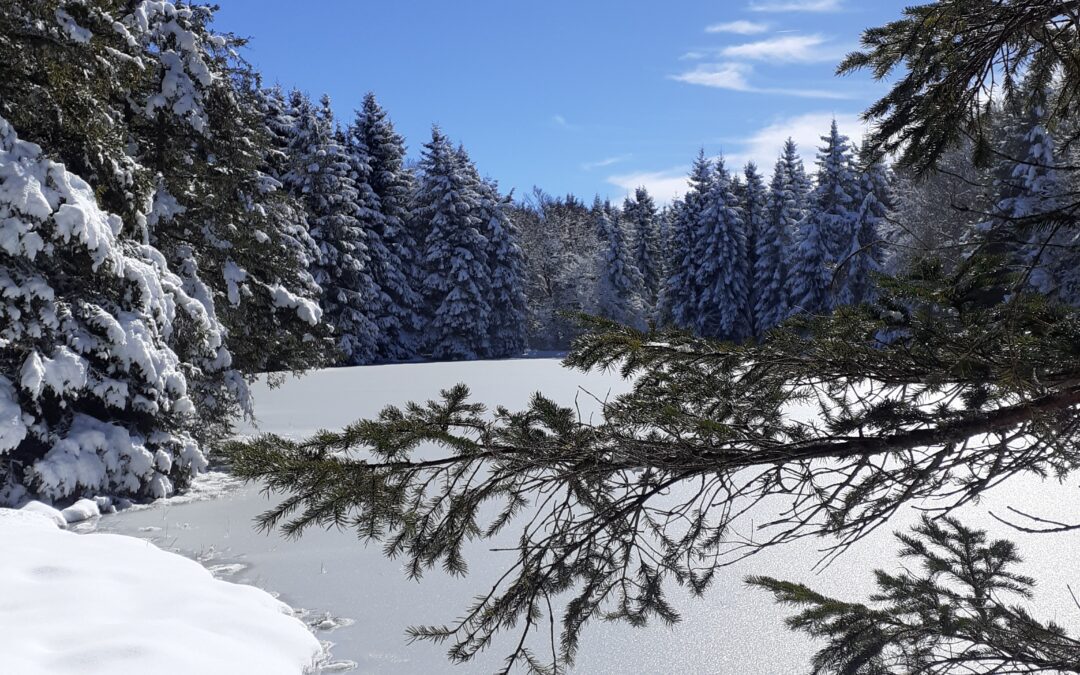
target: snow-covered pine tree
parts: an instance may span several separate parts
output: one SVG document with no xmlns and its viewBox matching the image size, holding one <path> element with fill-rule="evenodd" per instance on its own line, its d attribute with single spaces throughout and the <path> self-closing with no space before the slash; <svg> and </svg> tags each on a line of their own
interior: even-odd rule
<svg viewBox="0 0 1080 675">
<path fill-rule="evenodd" d="M 1 500 L 16 501 L 25 490 L 56 502 L 93 494 L 160 496 L 185 483 L 204 464 L 203 447 L 227 434 L 233 416 L 251 409 L 246 384 L 238 368 L 252 367 L 230 349 L 242 349 L 242 325 L 223 327 L 216 305 L 228 284 L 223 275 L 205 276 L 205 270 L 223 270 L 211 249 L 245 254 L 255 234 L 247 230 L 234 242 L 210 241 L 222 220 L 256 219 L 271 193 L 257 169 L 265 146 L 244 112 L 246 71 L 238 67 L 233 77 L 216 77 L 230 62 L 233 41 L 208 32 L 211 10 L 162 2 L 119 7 L 113 3 L 66 0 L 44 3 L 15 0 L 0 15 L 0 112 L 5 116 L 2 167 L 8 232 L 0 259 L 6 299 L 0 324 L 0 375 L 5 379 L 5 445 L 0 465 Z M 296 303 L 280 315 L 272 309 L 256 317 L 291 316 L 308 328 L 318 320 L 318 307 L 293 294 Z M 161 185 L 185 184 L 179 198 L 170 198 Z M 293 362 L 300 364 L 318 350 L 310 347 Z"/>
<path fill-rule="evenodd" d="M 692 329 L 698 324 L 699 300 L 697 242 L 699 217 L 704 207 L 714 179 L 711 163 L 701 148 L 689 175 L 689 190 L 683 199 L 674 206 L 670 242 L 671 257 L 668 266 L 668 272 L 661 294 L 659 320 L 661 324 L 669 324 L 682 329 Z"/>
<path fill-rule="evenodd" d="M 263 115 L 257 74 L 236 53 L 243 41 L 212 31 L 213 8 L 161 2 L 135 4 L 100 29 L 120 38 L 126 49 L 137 49 L 145 69 L 138 88 L 125 96 L 128 142 L 135 160 L 153 176 L 154 193 L 146 220 L 146 239 L 165 254 L 171 265 L 228 329 L 228 341 L 234 365 L 247 374 L 269 370 L 299 370 L 324 363 L 328 352 L 317 300 L 319 290 L 308 271 L 310 251 L 302 240 L 303 221 L 293 203 L 265 171 L 273 142 Z"/>
<path fill-rule="evenodd" d="M 405 153 L 404 140 L 395 130 L 386 112 L 378 103 L 373 93 L 367 93 L 348 133 L 350 159 L 359 182 L 373 193 L 378 205 L 377 210 L 361 220 L 370 238 L 370 272 L 384 299 L 383 304 L 371 318 L 378 328 L 376 350 L 378 360 L 393 361 L 415 358 L 419 340 L 424 321 L 421 315 L 421 299 L 417 287 L 420 281 L 418 244 L 411 230 L 410 196 L 414 186 L 413 175 L 404 165 Z"/>
<path fill-rule="evenodd" d="M 645 310 L 641 301 L 643 289 L 642 275 L 634 264 L 626 239 L 626 234 L 619 217 L 609 202 L 603 202 L 596 196 L 592 209 L 593 223 L 600 243 L 596 260 L 597 302 L 596 313 L 601 316 L 626 325 L 642 329 L 645 325 Z"/>
<path fill-rule="evenodd" d="M 700 293 L 697 306 L 696 332 L 700 335 L 728 340 L 741 340 L 751 334 L 745 314 L 748 276 L 746 234 L 743 217 L 722 157 L 716 161 L 713 179 L 697 220 L 697 231 L 694 237 L 697 264 L 696 279 Z"/>
<path fill-rule="evenodd" d="M 813 182 L 808 175 L 803 160 L 799 154 L 797 145 L 790 136 L 785 142 L 781 155 L 790 179 L 796 207 L 804 217 L 810 207 L 810 200 L 813 190 Z"/>
<path fill-rule="evenodd" d="M 0 275 L 0 505 L 16 504 L 30 495 L 59 503 L 86 495 L 165 496 L 206 466 L 203 444 L 219 435 L 247 391 L 230 370 L 224 329 L 200 301 L 186 293 L 183 280 L 170 271 L 163 255 L 152 247 L 127 238 L 121 217 L 101 210 L 92 186 L 50 159 L 37 146 L 20 140 L 10 123 L 0 120 Z"/>
<path fill-rule="evenodd" d="M 637 187 L 633 198 L 627 197 L 624 202 L 623 211 L 623 219 L 629 231 L 629 236 L 633 251 L 632 260 L 642 277 L 643 285 L 642 305 L 649 316 L 654 314 L 662 281 L 664 277 L 664 268 L 659 226 L 659 217 L 653 200 L 645 187 Z"/>
<path fill-rule="evenodd" d="M 818 174 L 808 213 L 799 227 L 790 277 L 792 310 L 809 314 L 823 314 L 850 299 L 845 275 L 837 273 L 837 264 L 851 249 L 851 243 L 856 235 L 857 205 L 855 201 L 858 186 L 851 167 L 851 151 L 847 137 L 840 134 L 834 119 L 829 135 L 821 138 L 825 143 L 818 155 Z"/>
<path fill-rule="evenodd" d="M 489 324 L 489 355 L 495 358 L 508 358 L 523 355 L 527 347 L 527 324 L 528 310 L 525 292 L 525 263 L 516 226 L 510 215 L 508 201 L 499 197 L 496 184 L 492 183 L 489 189 L 496 199 L 492 217 L 488 221 L 486 236 L 489 241 L 488 255 L 491 272 L 491 316 Z"/>
<path fill-rule="evenodd" d="M 760 331 L 766 331 L 780 324 L 789 315 L 789 273 L 793 236 L 804 214 L 799 201 L 800 192 L 799 177 L 794 168 L 802 164 L 795 151 L 794 143 L 789 139 L 776 163 L 771 181 L 763 229 L 757 239 L 753 283 L 756 290 L 755 313 Z"/>
<path fill-rule="evenodd" d="M 1045 111 L 1043 107 L 1044 95 L 1035 95 L 1036 103 L 1023 110 L 1007 111 L 1005 142 L 1009 159 L 1003 159 L 999 171 L 1007 175 L 997 186 L 997 202 L 991 221 L 978 227 L 990 238 L 1005 232 L 1011 236 L 996 236 L 1022 270 L 1030 269 L 1029 282 L 1040 292 L 1074 305 L 1080 304 L 1080 258 L 1077 253 L 1080 237 L 1072 227 L 1063 226 L 1060 218 L 1049 217 L 1067 201 L 1068 187 L 1059 175 L 1054 138 L 1044 126 Z M 1037 221 L 1041 224 L 1033 229 L 1031 221 Z"/>
<path fill-rule="evenodd" d="M 419 166 L 421 172 L 415 199 L 414 218 L 425 233 L 422 262 L 424 278 L 421 290 L 426 313 L 430 320 L 423 336 L 424 351 L 435 359 L 478 359 L 487 353 L 490 312 L 488 297 L 490 274 L 487 257 L 488 241 L 481 233 L 477 219 L 477 196 L 448 137 L 435 125 L 430 141 L 425 144 Z"/>
<path fill-rule="evenodd" d="M 526 299 L 524 293 L 524 262 L 515 228 L 508 215 L 508 201 L 501 196 L 494 181 L 482 177 L 463 146 L 459 146 L 457 153 L 462 172 L 468 179 L 472 191 L 475 195 L 475 217 L 481 234 L 488 242 L 486 253 L 489 275 L 486 291 L 490 312 L 488 324 L 489 336 L 484 358 L 504 358 L 521 355 L 526 347 Z"/>
<path fill-rule="evenodd" d="M 350 174 L 351 169 L 343 138 L 335 126 L 329 100 L 325 95 L 317 107 L 301 92 L 292 92 L 291 103 L 297 117 L 289 149 L 291 165 L 284 182 L 293 194 L 302 199 L 308 214 L 311 233 L 319 248 L 319 258 L 314 267 L 316 280 L 323 290 L 322 303 L 326 318 L 334 330 L 343 363 L 350 366 L 375 361 L 378 328 L 369 317 L 372 302 L 377 306 L 383 300 L 368 271 L 369 260 L 367 234 L 359 218 L 371 209 L 372 203 L 362 204 L 355 182 Z"/>
<path fill-rule="evenodd" d="M 846 273 L 849 302 L 856 304 L 872 300 L 874 296 L 874 275 L 882 273 L 884 268 L 885 251 L 882 232 L 894 205 L 891 172 L 883 160 L 864 156 L 859 177 L 859 187 L 857 195 L 858 210 L 856 216 L 855 236 L 852 240 L 850 249 L 842 260 Z"/>
<path fill-rule="evenodd" d="M 742 311 L 746 319 L 749 330 L 748 335 L 756 338 L 766 330 L 765 322 L 758 314 L 758 306 L 763 287 L 758 284 L 757 265 L 758 253 L 763 237 L 768 236 L 768 195 L 763 179 L 754 162 L 749 162 L 744 168 L 745 184 L 740 203 L 746 237 L 746 304 Z M 763 278 L 767 284 L 768 280 Z"/>
<path fill-rule="evenodd" d="M 246 374 L 276 366 L 296 370 L 322 363 L 317 292 L 305 270 L 304 252 L 291 248 L 281 206 L 282 195 L 260 170 L 269 146 L 253 96 L 257 75 L 235 53 L 242 41 L 212 32 L 213 9 L 170 2 L 116 3 L 101 0 L 59 0 L 49 3 L 14 0 L 0 16 L 5 68 L 0 94 L 4 111 L 25 139 L 43 144 L 49 153 L 92 184 L 103 208 L 124 218 L 128 235 L 157 246 L 194 295 L 227 326 L 231 363 Z M 284 336 L 257 349 L 248 349 L 250 334 Z M 241 305 L 228 303 L 231 288 L 239 286 Z M 239 269 L 247 276 L 238 284 Z"/>
</svg>

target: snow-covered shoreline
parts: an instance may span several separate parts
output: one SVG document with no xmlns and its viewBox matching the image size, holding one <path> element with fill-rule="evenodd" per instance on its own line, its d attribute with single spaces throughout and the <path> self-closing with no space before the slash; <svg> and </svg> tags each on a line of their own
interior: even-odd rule
<svg viewBox="0 0 1080 675">
<path fill-rule="evenodd" d="M 5 550 L 18 555 L 0 555 L 0 630 L 5 646 L 0 652 L 0 672 L 34 675 L 212 674 L 258 673 L 269 675 L 298 675 L 314 668 L 324 651 L 320 642 L 288 606 L 256 587 L 219 580 L 199 563 L 135 537 L 103 533 L 77 534 L 63 529 L 49 516 L 24 510 L 0 509 L 0 538 Z"/>
</svg>

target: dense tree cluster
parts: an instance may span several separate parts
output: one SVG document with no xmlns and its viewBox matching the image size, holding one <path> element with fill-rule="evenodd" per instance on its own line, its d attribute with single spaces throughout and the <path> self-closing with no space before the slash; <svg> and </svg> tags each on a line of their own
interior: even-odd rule
<svg viewBox="0 0 1080 675">
<path fill-rule="evenodd" d="M 11 0 L 0 12 L 0 445 L 0 504 L 36 496 L 59 502 L 98 493 L 142 498 L 168 495 L 206 465 L 206 449 L 227 435 L 234 419 L 251 411 L 247 382 L 257 374 L 400 360 L 514 356 L 525 351 L 524 260 L 509 205 L 492 181 L 482 178 L 463 150 L 453 150 L 437 132 L 417 173 L 405 167 L 405 144 L 371 94 L 348 126 L 336 123 L 329 101 L 261 86 L 259 74 L 237 55 L 244 40 L 212 30 L 213 7 L 166 1 Z"/>
</svg>

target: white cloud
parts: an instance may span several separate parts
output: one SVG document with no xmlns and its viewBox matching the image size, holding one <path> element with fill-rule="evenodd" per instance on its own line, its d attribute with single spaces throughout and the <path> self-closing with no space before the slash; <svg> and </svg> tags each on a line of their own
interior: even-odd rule
<svg viewBox="0 0 1080 675">
<path fill-rule="evenodd" d="M 703 64 L 690 71 L 672 76 L 672 79 L 685 83 L 717 88 L 739 91 L 751 91 L 751 87 L 746 78 L 753 70 L 752 66 L 743 63 L 728 62 L 724 63 Z"/>
<path fill-rule="evenodd" d="M 611 176 L 607 178 L 607 183 L 622 189 L 623 193 L 616 195 L 616 197 L 630 196 L 637 187 L 644 186 L 652 197 L 659 203 L 667 203 L 673 201 L 676 197 L 686 193 L 688 187 L 687 174 L 687 168 L 679 168 L 654 172 L 638 172 Z"/>
<path fill-rule="evenodd" d="M 789 35 L 722 48 L 720 53 L 723 57 L 788 63 L 805 63 L 827 61 L 832 61 L 842 56 L 842 50 L 826 47 L 828 40 L 820 35 Z"/>
<path fill-rule="evenodd" d="M 763 33 L 769 29 L 769 24 L 744 20 L 738 20 L 736 21 L 713 24 L 706 27 L 706 33 L 730 33 L 744 35 L 751 35 Z"/>
<path fill-rule="evenodd" d="M 624 155 L 610 157 L 595 161 L 586 162 L 581 165 L 582 169 L 587 171 L 595 169 L 609 166 L 626 161 L 633 156 L 625 153 Z"/>
<path fill-rule="evenodd" d="M 700 64 L 692 70 L 668 77 L 674 80 L 689 84 L 750 93 L 768 94 L 808 98 L 847 99 L 851 97 L 841 92 L 823 90 L 775 87 L 770 88 L 752 86 L 747 78 L 754 70 L 750 64 L 734 62 L 723 62 L 719 63 Z"/>
<path fill-rule="evenodd" d="M 748 9 L 755 12 L 781 13 L 786 12 L 834 12 L 842 9 L 842 0 L 767 0 L 751 2 Z"/>
</svg>

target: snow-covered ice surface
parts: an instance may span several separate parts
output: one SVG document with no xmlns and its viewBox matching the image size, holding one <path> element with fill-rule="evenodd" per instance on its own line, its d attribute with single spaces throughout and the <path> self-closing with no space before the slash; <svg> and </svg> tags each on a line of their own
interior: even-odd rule
<svg viewBox="0 0 1080 675">
<path fill-rule="evenodd" d="M 454 670 L 444 659 L 445 648 L 425 643 L 407 644 L 404 629 L 411 624 L 445 623 L 457 617 L 475 594 L 487 588 L 512 554 L 490 552 L 482 545 L 470 550 L 470 576 L 460 580 L 432 570 L 420 583 L 405 580 L 400 561 L 385 560 L 376 546 L 363 546 L 351 532 L 311 531 L 295 542 L 253 531 L 251 520 L 271 503 L 254 486 L 238 487 L 217 475 L 215 486 L 203 494 L 220 496 L 123 512 L 97 520 L 99 530 L 140 536 L 200 560 L 219 576 L 273 590 L 290 606 L 305 608 L 303 617 L 320 639 L 333 643 L 334 669 L 355 661 L 356 672 L 388 674 L 493 672 L 502 662 L 508 642 L 498 643 L 478 661 Z M 757 675 L 804 671 L 814 645 L 783 627 L 784 610 L 775 607 L 766 594 L 745 587 L 741 578 L 753 572 L 808 582 L 816 588 L 851 599 L 863 599 L 872 586 L 872 568 L 898 569 L 891 532 L 918 517 L 910 510 L 885 531 L 876 532 L 819 575 L 810 571 L 819 558 L 816 541 L 771 551 L 723 571 L 704 599 L 693 599 L 671 589 L 683 621 L 673 629 L 655 625 L 641 630 L 597 622 L 586 628 L 575 672 L 594 674 L 661 673 L 735 673 Z M 301 438 L 321 428 L 335 428 L 376 413 L 387 404 L 434 397 L 440 389 L 462 381 L 470 385 L 477 400 L 521 407 L 537 389 L 570 404 L 582 387 L 600 398 L 626 389 L 615 375 L 587 375 L 562 369 L 555 360 L 533 360 L 395 365 L 319 371 L 275 390 L 256 387 L 256 408 L 262 430 Z M 1075 561 L 1080 553 L 1080 534 L 1028 536 L 1006 531 L 986 514 L 1010 505 L 1054 519 L 1075 520 L 1076 477 L 1064 485 L 1033 480 L 1011 482 L 962 514 L 966 522 L 1017 540 L 1027 562 L 1023 570 L 1039 579 L 1035 605 L 1037 616 L 1080 628 L 1080 610 L 1072 603 L 1066 584 L 1080 584 Z M 598 405 L 583 393 L 577 399 L 586 415 Z"/>
<path fill-rule="evenodd" d="M 198 563 L 134 537 L 97 533 L 83 536 L 59 528 L 54 520 L 39 512 L 0 509 L 0 673 L 15 675 L 188 675 L 233 675 L 237 673 L 297 675 L 320 658 L 323 647 L 285 605 L 257 587 L 220 582 Z"/>
</svg>

